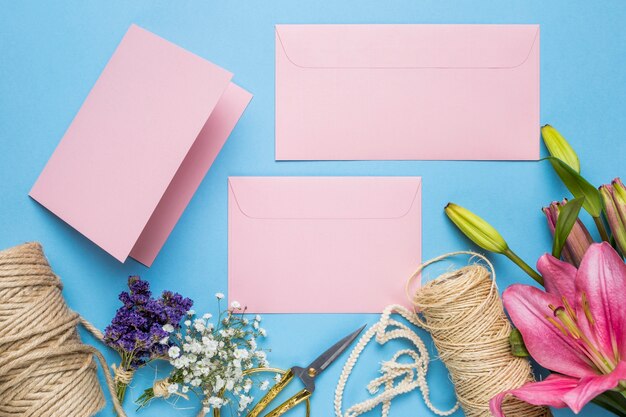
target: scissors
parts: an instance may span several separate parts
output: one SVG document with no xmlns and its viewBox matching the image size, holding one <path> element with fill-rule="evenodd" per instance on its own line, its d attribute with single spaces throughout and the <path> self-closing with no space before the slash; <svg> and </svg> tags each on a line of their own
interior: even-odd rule
<svg viewBox="0 0 626 417">
<path fill-rule="evenodd" d="M 282 377 L 253 408 L 246 417 L 258 417 L 261 413 L 296 376 L 302 382 L 305 388 L 300 391 L 264 416 L 267 417 L 277 417 L 282 415 L 304 401 L 310 398 L 315 389 L 315 378 L 336 360 L 346 348 L 348 348 L 365 327 L 363 326 L 339 341 L 332 346 L 305 368 L 295 366 L 289 369 Z"/>
</svg>

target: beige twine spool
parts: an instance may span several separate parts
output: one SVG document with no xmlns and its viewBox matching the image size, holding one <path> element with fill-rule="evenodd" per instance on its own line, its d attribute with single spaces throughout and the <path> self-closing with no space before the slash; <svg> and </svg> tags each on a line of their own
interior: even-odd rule
<svg viewBox="0 0 626 417">
<path fill-rule="evenodd" d="M 461 406 L 467 417 L 490 417 L 489 400 L 500 392 L 518 387 L 534 379 L 528 360 L 511 356 L 508 338 L 511 332 L 511 326 L 505 314 L 495 283 L 495 272 L 492 279 L 489 271 L 483 266 L 475 263 L 455 271 L 446 273 L 419 288 L 413 296 L 409 295 L 412 280 L 428 265 L 454 255 L 467 254 L 481 259 L 494 271 L 490 262 L 482 255 L 471 252 L 456 252 L 441 256 L 423 264 L 407 282 L 407 294 L 416 307 L 414 311 L 400 305 L 390 305 L 385 308 L 378 322 L 368 329 L 353 349 L 345 364 L 336 387 L 334 405 L 336 417 L 357 417 L 381 406 L 381 417 L 389 417 L 392 399 L 418 389 L 421 393 L 426 407 L 434 414 L 441 416 L 450 416 Z M 366 388 L 373 396 L 343 411 L 343 395 L 350 376 L 361 354 L 373 338 L 381 346 L 393 340 L 402 340 L 410 346 L 397 351 L 391 359 L 382 363 L 380 376 L 370 382 Z M 422 328 L 430 332 L 442 360 L 447 367 L 457 395 L 458 403 L 448 410 L 440 410 L 430 400 L 431 388 L 426 380 L 430 360 L 428 350 L 415 328 Z M 507 417 L 548 417 L 552 415 L 548 408 L 532 406 L 510 397 L 505 400 L 504 410 Z M 396 320 L 401 316 L 405 321 Z"/>
<path fill-rule="evenodd" d="M 68 308 L 61 293 L 62 285 L 60 280 L 51 269 L 39 243 L 28 243 L 0 252 L 0 417 L 91 417 L 104 407 L 105 403 L 96 370 L 95 356 L 103 368 L 109 390 L 118 416 L 126 416 L 115 395 L 114 382 L 101 353 L 94 347 L 81 343 L 76 326 L 80 324 L 102 341 L 102 333 Z"/>
<path fill-rule="evenodd" d="M 511 356 L 509 340 L 511 325 L 505 314 L 495 282 L 495 271 L 492 278 L 490 272 L 482 265 L 475 263 L 454 271 L 445 273 L 416 290 L 412 300 L 418 313 L 417 322 L 431 334 L 440 357 L 449 371 L 459 402 L 467 417 L 490 417 L 489 400 L 499 392 L 518 387 L 534 379 L 530 365 L 526 359 Z M 504 403 L 505 415 L 512 417 L 537 417 L 552 416 L 548 408 L 533 406 L 510 397 Z M 484 256 L 471 252 L 455 252 L 434 259 L 422 265 L 413 277 L 417 276 L 426 266 L 454 255 L 467 254 L 481 259 L 494 271 L 492 264 Z"/>
</svg>

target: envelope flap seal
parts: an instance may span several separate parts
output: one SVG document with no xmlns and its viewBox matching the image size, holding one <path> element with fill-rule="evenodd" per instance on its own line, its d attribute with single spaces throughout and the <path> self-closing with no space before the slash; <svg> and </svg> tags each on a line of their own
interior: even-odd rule
<svg viewBox="0 0 626 417">
<path fill-rule="evenodd" d="M 420 177 L 230 177 L 229 182 L 230 192 L 236 206 L 245 216 L 254 219 L 389 219 L 404 217 L 409 213 L 418 197 L 421 181 Z"/>
<path fill-rule="evenodd" d="M 539 25 L 424 25 L 400 24 L 396 25 L 276 25 L 277 54 L 282 52 L 294 66 L 313 69 L 332 68 L 374 69 L 431 68 L 468 69 L 488 68 L 493 69 L 510 69 L 520 66 L 527 60 L 538 40 Z"/>
</svg>

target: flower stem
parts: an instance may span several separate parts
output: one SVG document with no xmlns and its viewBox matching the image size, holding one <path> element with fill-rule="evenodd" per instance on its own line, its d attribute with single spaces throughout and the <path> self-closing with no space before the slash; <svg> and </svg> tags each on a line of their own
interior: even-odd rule
<svg viewBox="0 0 626 417">
<path fill-rule="evenodd" d="M 609 411 L 618 416 L 622 417 L 626 417 L 626 399 L 622 391 L 618 392 L 612 391 L 608 391 L 596 397 L 592 402 L 597 405 Z"/>
<path fill-rule="evenodd" d="M 136 411 L 138 411 L 142 408 L 146 407 L 154 398 L 154 390 L 151 386 L 151 388 L 145 389 L 143 394 L 135 401 L 135 404 L 139 407 L 137 407 Z"/>
<path fill-rule="evenodd" d="M 131 365 L 133 357 L 132 354 L 124 353 L 120 356 L 122 356 L 122 360 L 118 368 L 115 369 L 115 380 L 117 398 L 121 406 L 123 404 L 128 386 L 132 377 L 132 370 Z"/>
<path fill-rule="evenodd" d="M 127 389 L 127 384 L 119 382 L 117 388 L 117 396 L 120 403 L 121 404 L 122 404 L 125 398 L 126 391 Z"/>
<path fill-rule="evenodd" d="M 604 241 L 609 242 L 609 236 L 603 221 L 601 217 L 597 216 L 599 217 L 593 217 L 594 223 L 595 223 L 600 234 L 601 239 Z"/>
<path fill-rule="evenodd" d="M 518 256 L 510 249 L 507 249 L 503 254 L 509 258 L 513 262 L 517 265 L 532 278 L 541 285 L 544 286 L 544 281 L 541 275 L 538 273 Z"/>
</svg>

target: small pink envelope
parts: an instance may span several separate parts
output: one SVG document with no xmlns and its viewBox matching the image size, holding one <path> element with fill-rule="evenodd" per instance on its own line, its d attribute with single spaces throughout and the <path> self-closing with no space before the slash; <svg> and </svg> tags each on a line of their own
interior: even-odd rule
<svg viewBox="0 0 626 417">
<path fill-rule="evenodd" d="M 122 262 L 129 256 L 148 266 L 152 263 L 252 97 L 250 93 L 230 82 L 231 73 L 133 24 L 127 32 L 30 192 L 30 196 Z"/>
<path fill-rule="evenodd" d="M 230 177 L 229 182 L 229 289 L 229 299 L 239 301 L 254 313 L 379 313 L 387 304 L 406 303 L 405 284 L 420 263 L 421 249 L 421 177 Z"/>
<path fill-rule="evenodd" d="M 539 158 L 540 115 L 539 25 L 276 25 L 276 160 L 535 160 Z"/>
</svg>

